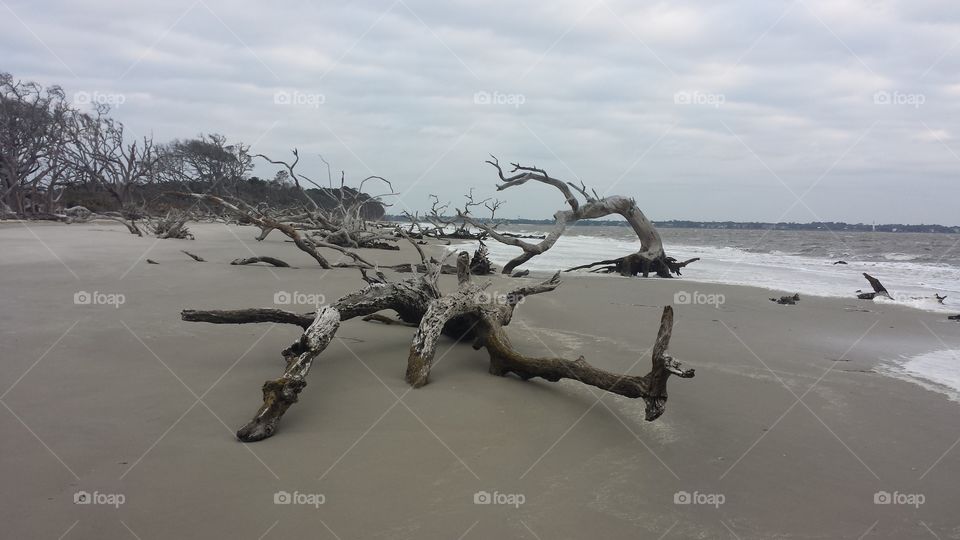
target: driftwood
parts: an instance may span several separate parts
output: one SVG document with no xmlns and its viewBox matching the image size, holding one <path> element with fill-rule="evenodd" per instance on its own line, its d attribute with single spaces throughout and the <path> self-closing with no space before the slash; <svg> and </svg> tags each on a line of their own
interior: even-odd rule
<svg viewBox="0 0 960 540">
<path fill-rule="evenodd" d="M 273 257 L 265 256 L 253 256 L 255 257 L 239 258 L 231 261 L 230 265 L 248 265 L 263 262 L 271 265 L 275 267 L 290 267 L 290 265 L 284 261 Z"/>
<path fill-rule="evenodd" d="M 496 272 L 496 268 L 489 259 L 488 248 L 481 240 L 470 261 L 470 270 L 472 275 L 488 275 Z M 427 267 L 423 264 L 401 263 L 401 264 L 382 266 L 379 268 L 386 268 L 400 273 L 419 272 L 425 272 Z M 442 264 L 440 271 L 441 274 L 450 275 L 457 274 L 458 270 L 456 266 L 447 264 Z M 421 245 L 419 242 L 414 245 Z M 412 244 L 412 237 L 407 237 L 410 238 Z"/>
<path fill-rule="evenodd" d="M 947 297 L 946 295 L 942 295 L 942 296 L 935 292 L 934 296 L 938 303 L 940 304 L 944 304 L 944 302 Z"/>
<path fill-rule="evenodd" d="M 785 305 L 795 305 L 800 299 L 799 292 L 794 295 L 784 296 L 777 298 L 770 298 L 770 300 L 778 304 Z"/>
<path fill-rule="evenodd" d="M 388 325 L 399 325 L 413 327 L 417 327 L 418 325 L 414 323 L 410 323 L 383 315 L 378 313 L 373 313 L 362 318 L 363 321 L 370 322 L 379 322 Z"/>
<path fill-rule="evenodd" d="M 187 255 L 194 260 L 198 262 L 207 262 L 203 258 L 199 256 L 185 250 L 181 250 L 181 252 Z"/>
<path fill-rule="evenodd" d="M 623 276 L 631 276 L 642 275 L 646 277 L 650 270 L 647 260 L 636 254 L 631 254 L 620 258 L 600 261 L 574 267 L 564 270 L 568 272 L 584 269 L 592 268 L 591 272 L 600 273 L 617 273 Z M 685 261 L 679 262 L 673 257 L 665 257 L 663 262 L 671 272 L 681 276 L 681 269 L 692 263 L 700 260 L 700 258 L 692 258 Z"/>
<path fill-rule="evenodd" d="M 152 264 L 156 265 L 160 263 L 148 258 L 146 261 L 148 264 Z"/>
<path fill-rule="evenodd" d="M 287 223 L 283 223 L 261 214 L 255 209 L 243 202 L 238 200 L 230 202 L 223 198 L 208 194 L 177 192 L 166 192 L 165 195 L 188 198 L 194 198 L 215 203 L 237 216 L 261 227 L 278 230 L 290 238 L 297 247 L 312 257 L 322 268 L 329 269 L 333 267 L 324 256 L 319 253 L 318 248 L 328 248 L 341 252 L 354 260 L 357 264 L 339 264 L 334 266 L 343 267 L 361 267 L 372 268 L 376 266 L 354 252 L 339 246 L 307 237 L 302 234 L 293 226 Z"/>
<path fill-rule="evenodd" d="M 157 238 L 166 239 L 194 239 L 194 235 L 187 229 L 186 224 L 190 216 L 188 212 L 168 212 L 166 216 L 157 220 L 152 226 L 153 232 Z"/>
<path fill-rule="evenodd" d="M 877 296 L 883 296 L 887 298 L 891 298 L 890 294 L 878 279 L 864 272 L 863 275 L 868 281 L 875 292 L 869 293 L 865 293 L 858 291 L 858 299 L 872 300 Z"/>
<path fill-rule="evenodd" d="M 951 320 L 960 321 L 960 314 L 956 315 L 948 316 L 948 320 Z"/>
<path fill-rule="evenodd" d="M 126 215 L 120 212 L 111 211 L 100 213 L 93 212 L 83 206 L 74 206 L 64 210 L 62 214 L 52 214 L 50 218 L 59 221 L 64 221 L 68 223 L 84 223 L 96 219 L 101 219 L 113 221 L 123 224 L 128 230 L 132 234 L 143 237 L 142 232 L 136 223 L 137 212 L 130 212 Z"/>
<path fill-rule="evenodd" d="M 493 227 L 474 219 L 465 213 L 460 215 L 464 222 L 479 228 L 501 243 L 521 248 L 523 253 L 508 262 L 501 271 L 505 274 L 511 274 L 516 267 L 549 250 L 563 234 L 567 227 L 582 219 L 595 219 L 615 214 L 624 217 L 641 242 L 641 250 L 628 256 L 595 264 L 614 264 L 617 271 L 624 275 L 641 275 L 646 277 L 651 273 L 668 278 L 675 274 L 679 275 L 680 268 L 699 259 L 693 259 L 680 263 L 665 254 L 661 237 L 654 226 L 637 206 L 632 198 L 618 196 L 600 197 L 594 192 L 589 192 L 583 184 L 578 185 L 551 177 L 544 169 L 512 163 L 512 176 L 506 176 L 496 157 L 486 162 L 496 168 L 500 182 L 497 186 L 498 191 L 522 185 L 529 181 L 539 182 L 558 188 L 570 209 L 556 211 L 554 215 L 554 228 L 538 243 L 534 244 L 513 236 L 500 233 Z M 580 201 L 573 191 L 577 192 L 584 200 Z"/>
<path fill-rule="evenodd" d="M 683 370 L 667 351 L 673 324 L 673 308 L 664 307 L 656 343 L 653 348 L 651 372 L 643 376 L 615 374 L 590 365 L 582 356 L 576 359 L 528 357 L 514 349 L 505 331 L 516 306 L 527 296 L 549 292 L 560 285 L 559 272 L 541 283 L 516 288 L 502 297 L 485 292 L 486 287 L 471 280 L 469 253 L 461 252 L 457 259 L 459 289 L 444 296 L 437 285 L 442 262 L 427 258 L 416 244 L 411 242 L 419 250 L 425 273 L 392 283 L 381 273 L 371 277 L 361 268 L 366 287 L 343 297 L 311 314 L 301 314 L 275 309 L 249 309 L 225 311 L 183 310 L 182 320 L 224 324 L 237 324 L 266 322 L 294 324 L 304 329 L 302 336 L 282 353 L 287 366 L 279 378 L 266 381 L 262 387 L 263 401 L 254 418 L 237 432 L 237 437 L 246 443 L 273 436 L 283 415 L 306 386 L 306 377 L 314 360 L 329 344 L 342 322 L 358 316 L 370 316 L 387 309 L 395 310 L 403 323 L 418 326 L 409 352 L 405 379 L 414 388 L 428 383 L 439 336 L 444 334 L 458 339 L 472 339 L 474 349 L 486 348 L 490 359 L 489 373 L 502 376 L 512 372 L 524 380 L 539 377 L 551 382 L 568 378 L 631 398 L 643 398 L 646 403 L 646 419 L 652 421 L 662 415 L 667 399 L 666 383 L 671 374 L 684 378 L 694 377 L 694 370 Z"/>
</svg>

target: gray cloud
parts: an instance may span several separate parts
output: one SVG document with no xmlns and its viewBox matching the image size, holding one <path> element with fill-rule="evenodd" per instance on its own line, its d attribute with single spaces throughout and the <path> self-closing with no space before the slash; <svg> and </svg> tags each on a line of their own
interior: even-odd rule
<svg viewBox="0 0 960 540">
<path fill-rule="evenodd" d="M 4 69 L 21 78 L 62 85 L 66 91 L 124 95 L 125 101 L 114 112 L 134 133 L 152 133 L 161 140 L 215 131 L 255 145 L 255 150 L 280 157 L 299 146 L 305 167 L 321 177 L 320 153 L 354 179 L 374 173 L 390 177 L 405 194 L 400 207 L 425 208 L 428 192 L 456 202 L 470 185 L 486 196 L 495 194 L 493 171 L 482 163 L 488 153 L 545 167 L 556 176 L 581 179 L 602 191 L 633 195 L 653 219 L 818 220 L 958 223 L 955 208 L 960 188 L 955 176 L 960 160 L 956 120 L 960 62 L 960 7 L 949 1 L 797 0 L 793 2 L 701 1 L 638 3 L 614 0 L 533 4 L 499 1 L 477 3 L 428 0 L 264 4 L 207 0 L 162 3 L 52 0 L 43 3 L 4 0 L 0 47 Z M 511 192 L 503 216 L 547 217 L 560 205 L 559 196 L 543 186 Z M 294 103 L 275 103 L 278 92 Z"/>
</svg>

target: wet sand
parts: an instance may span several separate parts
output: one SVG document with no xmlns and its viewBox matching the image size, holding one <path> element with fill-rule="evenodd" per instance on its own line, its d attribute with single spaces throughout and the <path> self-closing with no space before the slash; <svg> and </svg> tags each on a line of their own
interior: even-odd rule
<svg viewBox="0 0 960 540">
<path fill-rule="evenodd" d="M 584 355 L 592 364 L 619 372 L 646 373 L 662 305 L 673 304 L 677 292 L 724 295 L 723 305 L 677 305 L 671 351 L 697 378 L 671 379 L 665 415 L 653 423 L 643 421 L 644 404 L 577 384 L 489 376 L 485 353 L 444 340 L 428 386 L 411 391 L 402 380 L 412 328 L 349 320 L 315 364 L 305 390 L 272 439 L 244 446 L 232 435 L 259 407 L 261 383 L 282 373 L 281 350 L 298 338 L 298 328 L 279 325 L 214 325 L 180 322 L 180 309 L 274 307 L 275 294 L 334 299 L 363 285 L 358 270 L 322 270 L 278 233 L 256 243 L 254 228 L 193 224 L 197 241 L 136 238 L 111 222 L 78 225 L 4 223 L 0 225 L 0 427 L 2 431 L 0 524 L 3 538 L 531 538 L 960 538 L 956 501 L 960 498 L 960 406 L 942 394 L 877 372 L 886 362 L 938 349 L 960 348 L 960 326 L 937 314 L 863 301 L 806 297 L 796 306 L 775 305 L 768 290 L 687 281 L 566 275 L 559 290 L 527 299 L 508 328 L 516 348 L 531 354 Z M 229 266 L 230 260 L 255 254 L 282 258 L 296 267 Z M 402 252 L 363 251 L 381 263 L 410 262 L 415 257 L 407 245 Z M 99 501 L 124 504 L 74 504 L 77 491 L 87 491 Z M 73 303 L 80 291 L 97 301 L 124 300 L 121 305 Z M 899 503 L 923 501 L 920 505 L 874 503 L 886 491 Z M 284 491 L 301 502 L 322 504 L 274 504 Z M 507 288 L 518 281 L 497 277 L 493 288 Z M 179 250 L 193 251 L 209 262 L 194 262 Z M 475 504 L 488 491 L 494 504 Z"/>
</svg>

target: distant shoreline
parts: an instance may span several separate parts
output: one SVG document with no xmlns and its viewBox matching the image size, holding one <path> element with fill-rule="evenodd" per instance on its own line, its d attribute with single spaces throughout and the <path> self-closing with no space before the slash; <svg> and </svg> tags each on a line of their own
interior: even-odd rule
<svg viewBox="0 0 960 540">
<path fill-rule="evenodd" d="M 933 233 L 960 234 L 960 226 L 947 226 L 935 224 L 865 224 L 861 223 L 851 224 L 843 222 L 817 222 L 805 223 L 783 222 L 774 223 L 764 222 L 702 221 L 671 220 L 652 222 L 659 228 L 671 228 L 753 230 L 814 231 L 832 231 L 906 233 Z M 504 224 L 539 225 L 551 225 L 555 222 L 551 219 L 531 219 L 520 218 L 497 220 Z M 582 220 L 577 222 L 575 226 L 628 226 L 627 222 L 620 220 Z M 388 221 L 409 222 L 406 216 L 387 215 L 383 218 Z M 477 221 L 488 222 L 486 218 Z"/>
</svg>

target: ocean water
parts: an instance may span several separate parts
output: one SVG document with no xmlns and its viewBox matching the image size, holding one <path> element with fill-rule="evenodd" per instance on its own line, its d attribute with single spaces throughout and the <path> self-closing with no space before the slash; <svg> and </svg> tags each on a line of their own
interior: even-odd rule
<svg viewBox="0 0 960 540">
<path fill-rule="evenodd" d="M 928 389 L 942 393 L 947 396 L 953 401 L 960 402 L 960 350 L 944 349 L 946 350 L 938 350 L 908 358 L 904 358 L 881 367 L 881 372 L 918 384 Z"/>
<path fill-rule="evenodd" d="M 875 302 L 888 302 L 939 313 L 960 314 L 960 235 L 929 233 L 879 233 L 815 231 L 766 231 L 671 229 L 660 229 L 667 254 L 680 260 L 699 256 L 701 260 L 685 268 L 682 279 L 695 282 L 750 285 L 784 293 L 854 299 L 858 290 L 873 290 L 861 274 L 865 272 L 880 279 L 891 294 L 892 299 L 878 298 Z M 537 271 L 555 271 L 628 254 L 639 249 L 639 242 L 627 227 L 581 226 L 570 228 L 552 249 L 519 267 Z M 894 359 L 880 366 L 880 371 L 942 393 L 960 403 L 960 350 L 939 350 L 908 358 Z M 501 266 L 520 253 L 520 249 L 492 241 L 486 242 L 493 262 Z M 547 229 L 534 226 L 507 226 L 504 231 L 527 234 L 543 234 Z M 460 242 L 464 249 L 473 250 L 477 242 Z M 934 294 L 947 295 L 944 305 L 934 300 Z M 847 265 L 833 264 L 838 260 L 846 261 Z"/>
<path fill-rule="evenodd" d="M 854 298 L 857 290 L 873 290 L 861 274 L 865 272 L 879 278 L 892 295 L 893 300 L 879 299 L 878 302 L 893 302 L 924 310 L 947 313 L 960 313 L 960 235 L 928 233 L 861 233 L 818 231 L 764 231 L 665 229 L 661 231 L 667 254 L 681 260 L 699 256 L 701 260 L 683 269 L 683 279 L 699 282 L 751 285 L 785 293 L 831 297 Z M 553 271 L 626 255 L 639 249 L 639 242 L 627 227 L 582 226 L 571 227 L 552 249 L 519 267 L 537 271 Z M 487 241 L 493 263 L 501 265 L 522 252 L 519 248 Z M 533 226 L 504 227 L 505 231 L 527 234 L 542 234 L 546 229 Z M 938 304 L 933 294 L 947 295 L 944 304 Z M 841 259 L 849 264 L 833 264 Z M 476 242 L 462 242 L 474 247 Z"/>
</svg>

